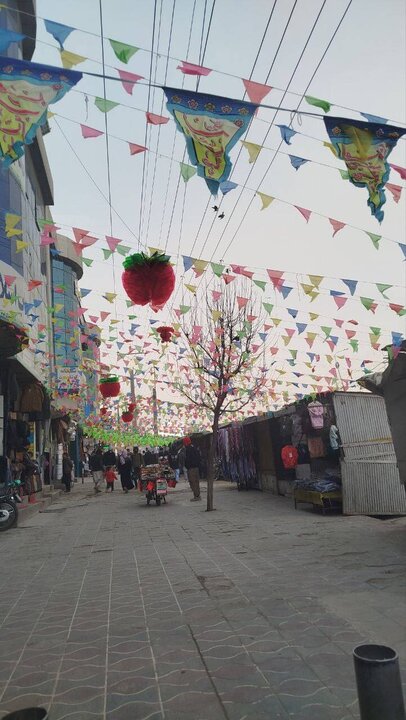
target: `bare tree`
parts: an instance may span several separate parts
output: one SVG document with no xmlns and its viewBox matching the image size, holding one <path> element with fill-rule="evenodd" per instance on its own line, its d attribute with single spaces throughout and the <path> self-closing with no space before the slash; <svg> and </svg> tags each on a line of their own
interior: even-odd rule
<svg viewBox="0 0 406 720">
<path fill-rule="evenodd" d="M 177 385 L 180 392 L 192 403 L 202 409 L 211 419 L 212 434 L 207 465 L 207 511 L 213 510 L 213 486 L 217 448 L 219 423 L 223 416 L 236 414 L 249 404 L 257 393 L 264 387 L 266 380 L 265 369 L 259 367 L 263 346 L 255 344 L 255 338 L 263 323 L 261 304 L 253 296 L 251 283 L 242 278 L 230 284 L 222 285 L 208 291 L 206 299 L 201 302 L 197 301 L 193 310 L 182 318 L 182 330 L 187 343 L 189 352 L 179 363 L 180 376 L 184 378 Z M 189 382 L 190 370 L 194 374 L 195 382 Z"/>
</svg>

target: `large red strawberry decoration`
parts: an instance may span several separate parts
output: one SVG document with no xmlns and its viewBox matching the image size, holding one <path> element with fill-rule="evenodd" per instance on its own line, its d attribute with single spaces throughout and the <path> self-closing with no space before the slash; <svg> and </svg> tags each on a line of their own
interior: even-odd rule
<svg viewBox="0 0 406 720">
<path fill-rule="evenodd" d="M 125 269 L 122 275 L 122 280 L 123 286 L 127 294 L 134 304 L 143 306 L 150 304 L 151 308 L 156 312 L 160 309 L 162 309 L 174 290 L 175 282 L 175 274 L 168 255 L 163 254 L 156 251 L 150 257 L 142 253 L 136 253 L 126 258 L 123 264 Z"/>
<path fill-rule="evenodd" d="M 124 411 L 126 412 L 123 412 L 121 417 L 123 421 L 123 422 L 128 423 L 132 421 L 134 416 L 133 417 L 133 413 L 129 411 Z"/>
<path fill-rule="evenodd" d="M 119 377 L 111 375 L 100 379 L 99 389 L 103 398 L 114 397 L 118 396 L 120 392 L 120 386 Z"/>
</svg>

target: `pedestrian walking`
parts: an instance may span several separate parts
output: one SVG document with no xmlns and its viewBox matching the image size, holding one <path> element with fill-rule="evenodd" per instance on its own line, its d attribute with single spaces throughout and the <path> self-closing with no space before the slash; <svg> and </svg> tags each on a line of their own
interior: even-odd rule
<svg viewBox="0 0 406 720">
<path fill-rule="evenodd" d="M 193 494 L 191 501 L 197 501 L 201 500 L 200 489 L 200 474 L 199 469 L 201 462 L 201 458 L 199 450 L 194 446 L 191 438 L 187 437 L 183 439 L 183 444 L 185 448 L 185 466 L 187 470 L 187 475 Z"/>
<path fill-rule="evenodd" d="M 104 473 L 103 455 L 100 447 L 95 449 L 90 457 L 89 463 L 93 478 L 94 484 L 94 490 L 96 494 L 101 492 L 101 488 L 100 486 L 103 481 Z"/>
<path fill-rule="evenodd" d="M 185 482 L 188 482 L 188 475 L 187 470 L 185 464 L 185 447 L 183 443 L 182 444 L 178 452 L 178 459 L 179 471 L 182 471 L 184 476 Z"/>
<path fill-rule="evenodd" d="M 115 453 L 112 448 L 108 447 L 103 454 L 103 463 L 105 468 L 112 467 L 116 467 L 117 465 L 117 458 Z"/>
<path fill-rule="evenodd" d="M 175 479 L 177 483 L 179 481 L 180 473 L 180 469 L 178 453 L 177 448 L 175 444 L 173 444 L 170 449 L 168 454 L 169 460 L 169 465 L 171 469 L 175 471 Z"/>
<path fill-rule="evenodd" d="M 132 461 L 133 477 L 136 485 L 140 479 L 141 473 L 141 468 L 144 463 L 142 454 L 139 450 L 138 446 L 134 446 L 132 456 Z"/>
<path fill-rule="evenodd" d="M 71 489 L 72 475 L 73 463 L 68 453 L 66 451 L 63 453 L 62 466 L 62 481 L 65 486 L 65 491 L 70 493 Z"/>
<path fill-rule="evenodd" d="M 129 490 L 133 488 L 134 486 L 132 478 L 132 460 L 130 455 L 127 450 L 123 450 L 119 455 L 118 464 L 118 469 L 120 477 L 122 487 L 123 491 L 127 494 Z"/>
<path fill-rule="evenodd" d="M 105 472 L 106 486 L 106 492 L 113 492 L 114 490 L 114 483 L 117 478 L 116 475 L 114 468 L 110 467 L 108 468 L 107 468 Z"/>
</svg>

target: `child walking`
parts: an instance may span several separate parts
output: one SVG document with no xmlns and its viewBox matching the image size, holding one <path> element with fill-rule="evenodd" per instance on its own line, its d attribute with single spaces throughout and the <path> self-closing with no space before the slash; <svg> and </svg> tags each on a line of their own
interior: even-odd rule
<svg viewBox="0 0 406 720">
<path fill-rule="evenodd" d="M 105 473 L 106 485 L 107 483 L 106 491 L 107 493 L 110 489 L 110 493 L 114 491 L 114 483 L 116 479 L 116 475 L 115 471 L 112 467 L 108 467 Z"/>
</svg>

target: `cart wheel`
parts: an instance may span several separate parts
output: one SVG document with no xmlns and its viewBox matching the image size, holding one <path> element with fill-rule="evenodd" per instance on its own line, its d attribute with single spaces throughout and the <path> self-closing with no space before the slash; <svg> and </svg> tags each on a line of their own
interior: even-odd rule
<svg viewBox="0 0 406 720">
<path fill-rule="evenodd" d="M 162 497 L 158 496 L 156 498 L 156 505 L 159 506 L 160 506 L 161 502 L 161 498 Z"/>
</svg>

